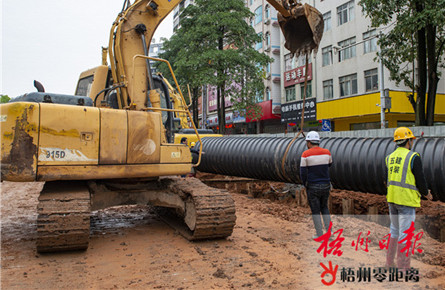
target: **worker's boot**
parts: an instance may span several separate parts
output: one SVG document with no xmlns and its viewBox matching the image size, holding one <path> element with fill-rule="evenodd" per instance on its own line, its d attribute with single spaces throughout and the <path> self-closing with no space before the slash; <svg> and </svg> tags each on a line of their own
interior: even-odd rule
<svg viewBox="0 0 445 290">
<path fill-rule="evenodd" d="M 396 255 L 398 242 L 398 238 L 390 238 L 386 258 L 386 263 L 385 267 L 387 268 L 396 267 L 394 260 Z"/>
<path fill-rule="evenodd" d="M 407 257 L 405 252 L 402 252 L 402 249 L 407 245 L 403 244 L 398 244 L 397 251 L 397 266 L 399 270 L 405 271 L 409 269 L 410 267 L 410 262 L 411 254 L 409 250 L 408 248 L 408 255 Z"/>
</svg>

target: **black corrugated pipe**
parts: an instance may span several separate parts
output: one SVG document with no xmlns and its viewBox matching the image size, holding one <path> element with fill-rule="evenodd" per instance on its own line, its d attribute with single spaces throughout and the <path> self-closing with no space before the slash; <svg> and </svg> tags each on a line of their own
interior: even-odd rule
<svg viewBox="0 0 445 290">
<path fill-rule="evenodd" d="M 225 137 L 223 138 L 203 138 L 203 153 L 201 163 L 197 169 L 203 172 L 291 183 L 301 183 L 299 178 L 300 158 L 303 151 L 307 149 L 304 138 L 299 138 L 291 144 L 283 164 L 282 160 L 288 146 L 293 138 L 251 137 Z M 385 157 L 394 151 L 396 145 L 391 138 L 322 138 L 320 146 L 329 149 L 333 158 L 333 164 L 330 170 L 331 180 L 334 188 L 381 194 L 386 194 L 385 182 Z M 422 159 L 424 170 L 428 185 L 435 197 L 445 202 L 445 138 L 420 138 L 415 141 L 413 150 L 419 153 Z"/>
</svg>

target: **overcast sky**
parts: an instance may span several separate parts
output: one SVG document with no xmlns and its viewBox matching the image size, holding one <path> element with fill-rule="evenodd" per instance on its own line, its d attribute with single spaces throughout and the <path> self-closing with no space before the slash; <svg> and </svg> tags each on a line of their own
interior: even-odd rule
<svg viewBox="0 0 445 290">
<path fill-rule="evenodd" d="M 123 6 L 124 0 L 2 0 L 2 33 L 0 34 L 1 52 L 0 94 L 5 94 L 13 97 L 37 90 L 33 86 L 34 79 L 40 81 L 49 93 L 74 94 L 79 74 L 83 71 L 101 64 L 101 46 L 107 47 L 111 26 Z M 169 38 L 172 33 L 172 11 L 155 33 L 156 41 L 161 37 Z"/>
</svg>

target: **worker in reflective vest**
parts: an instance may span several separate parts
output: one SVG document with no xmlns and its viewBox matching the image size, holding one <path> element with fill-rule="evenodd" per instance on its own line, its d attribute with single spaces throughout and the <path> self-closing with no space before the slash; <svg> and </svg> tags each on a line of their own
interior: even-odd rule
<svg viewBox="0 0 445 290">
<path fill-rule="evenodd" d="M 397 145 L 397 149 L 386 158 L 387 180 L 387 199 L 391 223 L 390 228 L 390 238 L 386 260 L 386 267 L 394 267 L 394 260 L 396 252 L 397 254 L 397 267 L 400 269 L 406 269 L 410 268 L 410 255 L 406 256 L 406 252 L 401 253 L 406 241 L 402 242 L 406 235 L 404 232 L 410 227 L 415 218 L 415 209 L 420 207 L 420 196 L 422 195 L 431 200 L 432 197 L 428 190 L 424 174 L 420 156 L 417 152 L 411 151 L 415 138 L 411 130 L 405 127 L 400 127 L 395 130 L 394 135 L 394 141 Z"/>
</svg>

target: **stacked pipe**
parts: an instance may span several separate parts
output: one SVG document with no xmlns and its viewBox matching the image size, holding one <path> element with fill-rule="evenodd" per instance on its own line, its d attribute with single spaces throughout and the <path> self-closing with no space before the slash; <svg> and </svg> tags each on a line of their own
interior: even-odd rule
<svg viewBox="0 0 445 290">
<path fill-rule="evenodd" d="M 292 142 L 292 138 L 252 137 L 226 137 L 222 138 L 203 138 L 202 160 L 197 169 L 202 172 L 259 179 L 292 183 L 301 183 L 299 176 L 301 154 L 307 149 L 305 140 L 301 137 Z M 396 145 L 391 138 L 322 138 L 320 146 L 329 149 L 332 155 L 333 163 L 330 169 L 331 182 L 335 188 L 381 194 L 386 194 L 385 181 L 385 157 L 394 151 Z M 419 153 L 422 159 L 424 171 L 429 188 L 435 197 L 445 202 L 445 138 L 420 138 L 415 141 L 413 150 Z"/>
</svg>

